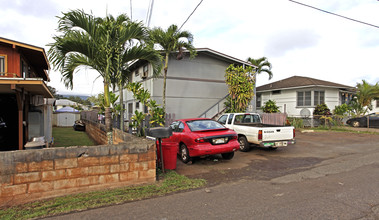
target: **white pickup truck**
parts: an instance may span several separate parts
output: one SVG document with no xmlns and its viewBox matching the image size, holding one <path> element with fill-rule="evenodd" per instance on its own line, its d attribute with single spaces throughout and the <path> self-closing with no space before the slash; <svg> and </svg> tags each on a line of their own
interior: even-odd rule
<svg viewBox="0 0 379 220">
<path fill-rule="evenodd" d="M 238 135 L 238 140 L 240 144 L 240 150 L 245 152 L 250 150 L 250 144 L 258 146 L 267 148 L 274 149 L 292 144 L 295 144 L 295 128 L 292 126 L 280 126 L 274 125 L 262 124 L 261 119 L 259 114 L 253 113 L 228 113 L 221 116 L 217 121 L 222 124 L 226 127 L 235 131 Z"/>
</svg>

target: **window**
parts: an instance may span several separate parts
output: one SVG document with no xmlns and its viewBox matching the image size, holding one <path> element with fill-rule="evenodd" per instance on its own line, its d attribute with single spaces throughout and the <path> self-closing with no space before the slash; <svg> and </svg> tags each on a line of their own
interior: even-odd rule
<svg viewBox="0 0 379 220">
<path fill-rule="evenodd" d="M 4 55 L 0 55 L 0 73 L 5 73 L 7 72 L 6 65 L 6 56 Z"/>
<path fill-rule="evenodd" d="M 136 108 L 135 106 L 136 110 L 139 110 L 140 103 L 138 102 L 136 102 Z"/>
<path fill-rule="evenodd" d="M 143 66 L 143 69 L 142 78 L 147 78 L 148 74 L 148 65 L 147 64 Z"/>
<path fill-rule="evenodd" d="M 225 128 L 224 126 L 217 122 L 212 120 L 195 120 L 193 121 L 188 121 L 186 122 L 191 131 L 202 131 L 206 130 L 221 129 Z"/>
<path fill-rule="evenodd" d="M 314 106 L 321 105 L 319 104 L 324 104 L 325 102 L 325 98 L 324 91 L 314 91 Z"/>
<path fill-rule="evenodd" d="M 227 119 L 227 115 L 222 115 L 224 116 L 221 116 L 218 120 L 219 123 L 224 125 L 225 124 L 226 124 Z"/>
<path fill-rule="evenodd" d="M 261 94 L 257 94 L 256 97 L 256 107 L 259 108 L 261 107 L 261 102 L 262 104 L 261 99 Z"/>
<path fill-rule="evenodd" d="M 135 72 L 135 76 L 139 76 L 139 71 L 138 68 Z"/>
<path fill-rule="evenodd" d="M 300 91 L 302 92 L 297 92 L 297 106 L 311 106 L 311 91 Z"/>
<path fill-rule="evenodd" d="M 281 90 L 274 90 L 273 92 L 272 90 L 272 95 L 274 95 L 281 94 Z"/>
<path fill-rule="evenodd" d="M 376 100 L 376 107 L 379 108 L 379 100 Z"/>
<path fill-rule="evenodd" d="M 173 132 L 182 132 L 184 129 L 184 124 L 182 122 L 178 121 L 174 121 L 170 126 Z"/>
</svg>

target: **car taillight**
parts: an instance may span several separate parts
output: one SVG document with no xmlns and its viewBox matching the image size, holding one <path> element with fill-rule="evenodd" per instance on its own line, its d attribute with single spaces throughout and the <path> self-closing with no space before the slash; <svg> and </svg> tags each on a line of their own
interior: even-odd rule
<svg viewBox="0 0 379 220">
<path fill-rule="evenodd" d="M 229 139 L 229 140 L 238 139 L 238 136 L 236 135 L 232 135 L 234 136 L 230 136 Z"/>
<path fill-rule="evenodd" d="M 295 138 L 295 129 L 293 129 L 293 138 Z"/>
<path fill-rule="evenodd" d="M 259 130 L 258 133 L 258 141 L 262 141 L 262 137 L 263 135 L 262 134 L 262 130 Z"/>
<path fill-rule="evenodd" d="M 195 142 L 200 143 L 205 143 L 206 141 L 206 139 L 204 138 L 199 138 L 195 139 Z"/>
</svg>

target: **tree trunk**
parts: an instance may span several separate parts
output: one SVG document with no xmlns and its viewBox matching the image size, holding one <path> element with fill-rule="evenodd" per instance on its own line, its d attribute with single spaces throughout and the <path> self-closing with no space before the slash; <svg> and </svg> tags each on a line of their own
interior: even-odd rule
<svg viewBox="0 0 379 220">
<path fill-rule="evenodd" d="M 109 107 L 105 107 L 105 123 L 107 135 L 107 137 L 108 141 L 107 139 L 108 144 L 113 144 L 112 131 L 112 125 L 111 112 L 111 108 Z"/>
<path fill-rule="evenodd" d="M 166 53 L 165 64 L 164 69 L 163 90 L 163 94 L 162 98 L 163 104 L 164 117 L 165 119 L 166 107 L 166 81 L 167 77 L 168 65 L 169 53 Z"/>
<path fill-rule="evenodd" d="M 119 88 L 120 94 L 119 96 L 121 109 L 120 112 L 120 130 L 124 131 L 124 115 L 123 100 L 123 86 L 121 82 Z"/>
</svg>

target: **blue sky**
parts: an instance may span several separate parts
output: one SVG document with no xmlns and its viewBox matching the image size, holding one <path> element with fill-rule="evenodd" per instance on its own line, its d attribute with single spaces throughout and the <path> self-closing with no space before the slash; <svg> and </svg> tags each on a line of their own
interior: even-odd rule
<svg viewBox="0 0 379 220">
<path fill-rule="evenodd" d="M 207 47 L 220 52 L 245 60 L 249 57 L 257 58 L 266 56 L 273 65 L 273 81 L 280 80 L 294 75 L 311 77 L 352 86 L 364 79 L 371 83 L 379 82 L 379 29 L 351 21 L 302 6 L 287 0 L 241 0 L 237 1 L 215 0 L 204 0 L 183 28 L 192 32 L 194 36 L 194 46 L 200 48 Z M 106 12 L 116 16 L 122 13 L 130 14 L 130 2 L 132 2 L 132 10 L 133 20 L 145 21 L 147 10 L 150 0 L 127 1 L 115 0 L 94 1 L 86 0 L 33 0 L 16 0 L 10 1 L 0 0 L 2 20 L 0 18 L 0 36 L 7 38 L 42 47 L 48 50 L 47 44 L 52 42 L 52 36 L 56 35 L 57 17 L 71 9 L 82 9 L 97 16 L 105 16 Z M 298 0 L 306 4 L 379 26 L 379 0 Z M 165 28 L 172 24 L 181 25 L 200 1 L 168 0 L 155 1 L 152 15 L 150 28 L 158 26 Z M 83 68 L 74 76 L 74 91 L 67 90 L 61 81 L 60 72 L 50 71 L 51 82 L 47 84 L 55 87 L 59 93 L 76 93 L 90 95 L 94 95 L 103 91 L 102 80 L 96 72 Z M 269 83 L 267 75 L 259 75 L 257 82 L 258 86 Z"/>
</svg>

